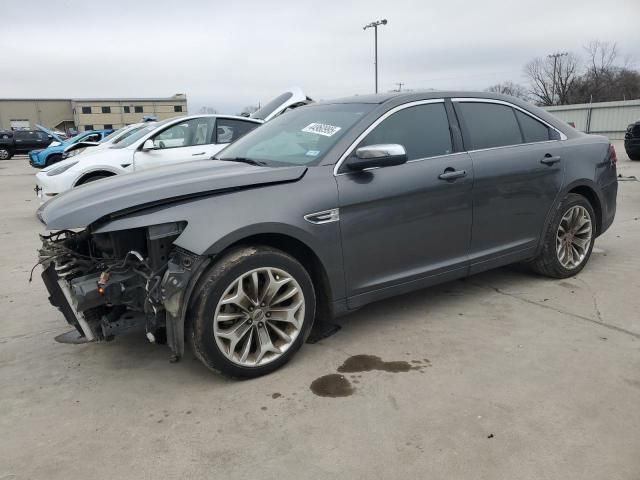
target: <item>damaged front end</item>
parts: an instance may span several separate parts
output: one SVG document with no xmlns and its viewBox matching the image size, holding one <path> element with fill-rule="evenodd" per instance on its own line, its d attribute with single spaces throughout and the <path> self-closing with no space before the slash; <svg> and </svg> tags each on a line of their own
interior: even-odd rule
<svg viewBox="0 0 640 480">
<path fill-rule="evenodd" d="M 38 253 L 44 269 L 42 277 L 50 295 L 49 301 L 62 312 L 68 322 L 88 341 L 108 341 L 124 331 L 144 330 L 150 342 L 164 343 L 165 338 L 176 360 L 184 354 L 184 324 L 187 302 L 199 273 L 208 263 L 207 257 L 196 255 L 172 245 L 186 226 L 186 222 L 175 222 L 133 229 L 93 234 L 90 228 L 79 232 L 64 230 L 47 235 L 41 235 L 42 247 Z"/>
</svg>

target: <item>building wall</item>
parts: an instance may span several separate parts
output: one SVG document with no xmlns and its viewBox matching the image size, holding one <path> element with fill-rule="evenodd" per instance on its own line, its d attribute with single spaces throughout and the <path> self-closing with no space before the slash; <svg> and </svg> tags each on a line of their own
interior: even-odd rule
<svg viewBox="0 0 640 480">
<path fill-rule="evenodd" d="M 63 130 L 66 125 L 72 125 L 73 119 L 71 100 L 59 99 L 44 99 L 40 100 L 24 99 L 13 100 L 11 99 L 0 99 L 0 129 L 11 129 L 11 120 L 28 120 L 30 128 L 35 128 L 36 123 L 50 128 Z"/>
<path fill-rule="evenodd" d="M 574 124 L 577 129 L 586 133 L 600 134 L 608 137 L 613 140 L 622 140 L 626 129 L 628 125 L 640 119 L 640 100 L 630 100 L 626 101 L 604 102 L 589 104 L 580 104 L 545 107 L 545 109 L 563 121 Z"/>
<path fill-rule="evenodd" d="M 102 99 L 86 99 L 73 101 L 73 109 L 74 121 L 80 131 L 92 129 L 112 128 L 116 129 L 129 124 L 141 122 L 144 116 L 153 116 L 161 120 L 177 116 L 187 115 L 187 100 L 185 95 L 177 95 L 166 99 L 118 99 L 114 100 Z"/>
<path fill-rule="evenodd" d="M 141 122 L 144 116 L 156 116 L 159 120 L 187 114 L 187 97 L 183 94 L 178 94 L 168 98 L 124 99 L 0 99 L 0 129 L 10 129 L 12 120 L 28 120 L 30 128 L 35 128 L 36 123 L 51 129 L 56 129 L 67 132 L 74 128 L 80 131 L 84 131 L 86 126 L 91 126 L 96 129 L 109 128 L 116 129 L 129 124 Z M 102 113 L 103 107 L 109 108 L 110 113 Z M 83 108 L 89 108 L 91 113 L 83 113 Z M 142 112 L 136 111 L 136 107 L 142 108 Z"/>
</svg>

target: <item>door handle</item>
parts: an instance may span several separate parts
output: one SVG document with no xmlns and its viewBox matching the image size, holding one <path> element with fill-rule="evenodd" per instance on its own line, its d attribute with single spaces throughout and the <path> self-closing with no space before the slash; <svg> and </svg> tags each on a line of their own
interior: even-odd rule
<svg viewBox="0 0 640 480">
<path fill-rule="evenodd" d="M 455 170 L 451 168 L 447 168 L 444 172 L 438 176 L 439 179 L 449 181 L 464 177 L 466 176 L 466 171 L 464 170 Z"/>
<path fill-rule="evenodd" d="M 551 154 L 547 154 L 539 161 L 543 164 L 551 166 L 552 165 L 561 161 L 561 157 L 559 156 L 552 156 Z"/>
<path fill-rule="evenodd" d="M 198 152 L 200 153 L 196 153 L 192 154 L 192 156 L 196 156 L 203 155 L 207 152 Z"/>
</svg>

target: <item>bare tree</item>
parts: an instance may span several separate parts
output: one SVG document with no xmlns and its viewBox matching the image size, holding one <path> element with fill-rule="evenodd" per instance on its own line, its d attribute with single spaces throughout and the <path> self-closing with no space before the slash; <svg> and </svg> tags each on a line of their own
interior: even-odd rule
<svg viewBox="0 0 640 480">
<path fill-rule="evenodd" d="M 208 106 L 202 106 L 198 112 L 200 114 L 214 114 L 218 113 L 216 109 L 212 107 Z"/>
<path fill-rule="evenodd" d="M 578 77 L 580 61 L 576 55 L 569 53 L 569 54 L 553 58 L 548 57 L 542 58 L 538 57 L 527 64 L 524 69 L 524 74 L 528 78 L 530 85 L 530 92 L 537 103 L 546 106 L 558 104 L 568 104 L 570 99 L 570 94 Z"/>
<path fill-rule="evenodd" d="M 525 100 L 530 100 L 530 95 L 527 89 L 523 86 L 510 81 L 505 82 L 501 83 L 490 86 L 485 91 L 489 92 L 498 93 L 511 96 Z"/>
</svg>

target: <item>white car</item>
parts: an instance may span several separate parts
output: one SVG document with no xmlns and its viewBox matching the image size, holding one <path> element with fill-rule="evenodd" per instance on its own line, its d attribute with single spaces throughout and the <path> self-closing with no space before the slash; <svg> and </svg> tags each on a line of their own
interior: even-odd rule
<svg viewBox="0 0 640 480">
<path fill-rule="evenodd" d="M 39 171 L 36 175 L 36 192 L 41 202 L 80 185 L 115 175 L 181 162 L 211 157 L 236 139 L 265 122 L 290 109 L 312 102 L 301 90 L 296 88 L 285 93 L 265 105 L 249 117 L 224 115 L 199 115 L 174 118 L 143 127 L 117 143 L 104 148 L 93 147 L 76 156 L 71 157 Z"/>
<path fill-rule="evenodd" d="M 108 148 L 120 142 L 129 136 L 135 133 L 139 130 L 145 127 L 157 123 L 155 122 L 146 122 L 144 123 L 139 123 L 131 124 L 116 130 L 98 142 L 83 141 L 72 144 L 65 148 L 62 157 L 64 159 L 79 155 L 89 149 L 97 149 Z"/>
</svg>

